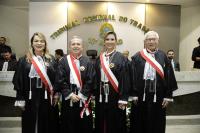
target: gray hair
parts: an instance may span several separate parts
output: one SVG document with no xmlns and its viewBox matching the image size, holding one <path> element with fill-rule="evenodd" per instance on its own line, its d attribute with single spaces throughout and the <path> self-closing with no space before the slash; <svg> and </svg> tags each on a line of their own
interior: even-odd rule
<svg viewBox="0 0 200 133">
<path fill-rule="evenodd" d="M 145 41 L 149 35 L 155 35 L 158 40 L 159 38 L 159 36 L 157 32 L 153 31 L 147 31 L 149 32 L 145 33 L 144 38 Z"/>
<path fill-rule="evenodd" d="M 81 38 L 78 36 L 73 36 L 70 42 L 70 44 L 77 43 L 82 44 L 83 42 L 82 38 Z"/>
</svg>

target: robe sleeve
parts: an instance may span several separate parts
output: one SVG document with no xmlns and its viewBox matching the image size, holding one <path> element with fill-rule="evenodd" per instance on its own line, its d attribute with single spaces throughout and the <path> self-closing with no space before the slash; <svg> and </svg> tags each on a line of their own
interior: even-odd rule
<svg viewBox="0 0 200 133">
<path fill-rule="evenodd" d="M 89 61 L 87 64 L 86 75 L 85 73 L 84 81 L 85 79 L 82 90 L 81 91 L 82 94 L 87 97 L 92 94 L 94 93 L 94 89 L 95 75 L 94 65 Z"/>
<path fill-rule="evenodd" d="M 68 84 L 69 77 L 67 77 L 66 63 L 65 65 L 66 61 L 65 63 L 66 60 L 63 59 L 59 62 L 58 67 L 56 71 L 55 78 L 55 91 L 57 92 L 61 92 L 64 97 L 65 98 L 69 96 L 72 92 L 70 89 L 69 82 Z"/>
<path fill-rule="evenodd" d="M 54 92 L 55 94 L 57 90 L 56 91 L 55 80 L 56 66 L 55 65 L 56 63 L 54 58 L 52 56 L 52 58 L 49 62 L 49 66 L 47 68 L 47 73 L 50 80 L 53 86 Z"/>
<path fill-rule="evenodd" d="M 0 70 L 1 72 L 3 67 L 4 61 L 0 59 Z"/>
<path fill-rule="evenodd" d="M 24 73 L 23 75 L 24 70 L 24 66 L 25 58 L 20 58 L 17 64 L 17 67 L 13 77 L 13 81 L 12 81 L 14 85 L 14 89 L 16 92 L 16 100 L 24 100 L 23 92 L 24 88 L 24 82 L 27 82 L 23 80 L 25 79 L 23 77 Z"/>
<path fill-rule="evenodd" d="M 12 59 L 8 62 L 8 67 L 7 71 L 15 71 L 16 69 L 17 61 Z"/>
<path fill-rule="evenodd" d="M 166 86 L 167 86 L 165 94 L 165 98 L 172 98 L 172 94 L 174 90 L 178 89 L 178 88 L 174 72 L 172 66 L 170 62 L 167 58 L 166 56 L 165 58 L 165 70 L 164 68 L 165 74 Z"/>
<path fill-rule="evenodd" d="M 120 69 L 122 70 L 119 70 L 119 84 L 118 89 L 119 87 L 119 96 L 120 96 L 119 100 L 124 101 L 128 101 L 129 94 L 130 82 L 130 77 L 128 71 L 129 73 L 129 65 L 128 60 L 124 57 L 122 57 L 121 63 L 121 67 Z"/>
<path fill-rule="evenodd" d="M 132 57 L 131 66 L 130 70 L 131 68 L 131 79 L 130 77 L 131 81 L 130 96 L 133 97 L 138 97 L 138 90 L 136 86 L 136 72 L 135 59 L 136 58 Z"/>
<path fill-rule="evenodd" d="M 195 49 L 194 47 L 192 54 L 192 61 L 196 61 L 197 53 L 196 47 Z"/>
<path fill-rule="evenodd" d="M 95 72 L 95 77 L 94 90 L 94 94 L 97 98 L 99 95 L 99 91 L 101 79 L 100 66 L 100 58 L 98 57 L 95 62 L 94 64 Z"/>
</svg>

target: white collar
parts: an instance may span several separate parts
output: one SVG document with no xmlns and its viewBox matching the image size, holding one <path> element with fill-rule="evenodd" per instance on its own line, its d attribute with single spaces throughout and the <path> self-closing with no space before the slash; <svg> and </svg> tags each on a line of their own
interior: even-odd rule
<svg viewBox="0 0 200 133">
<path fill-rule="evenodd" d="M 109 56 L 117 50 L 115 49 L 113 49 L 109 54 L 107 50 L 105 53 L 106 54 L 104 55 Z"/>
<path fill-rule="evenodd" d="M 74 56 L 75 55 L 71 54 L 74 59 L 79 60 L 82 56 L 82 54 L 81 54 L 78 56 L 74 57 Z"/>
</svg>

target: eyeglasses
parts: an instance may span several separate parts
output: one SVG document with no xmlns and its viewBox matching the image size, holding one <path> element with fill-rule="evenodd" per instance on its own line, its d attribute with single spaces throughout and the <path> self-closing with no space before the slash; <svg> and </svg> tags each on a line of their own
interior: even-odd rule
<svg viewBox="0 0 200 133">
<path fill-rule="evenodd" d="M 149 42 L 152 41 L 156 41 L 158 39 L 156 38 L 146 38 L 148 39 L 144 39 Z"/>
</svg>

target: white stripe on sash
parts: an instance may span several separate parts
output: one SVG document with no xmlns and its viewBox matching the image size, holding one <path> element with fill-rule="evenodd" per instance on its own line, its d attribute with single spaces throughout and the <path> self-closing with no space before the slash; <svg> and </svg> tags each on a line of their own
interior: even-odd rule
<svg viewBox="0 0 200 133">
<path fill-rule="evenodd" d="M 80 73 L 73 59 L 72 55 L 67 55 L 67 59 L 70 69 L 70 70 L 72 73 L 75 83 L 77 86 L 78 87 L 81 89 L 82 89 L 82 83 Z"/>
<path fill-rule="evenodd" d="M 100 58 L 101 66 L 105 74 L 112 85 L 115 91 L 118 92 L 118 83 L 119 85 L 118 81 L 113 73 L 109 67 L 109 65 L 106 61 L 105 53 L 101 53 L 100 56 Z"/>
<path fill-rule="evenodd" d="M 51 104 L 52 102 L 53 88 L 53 87 L 47 74 L 45 69 L 38 60 L 39 59 L 35 56 L 33 56 L 32 59 L 32 63 L 36 71 L 40 77 L 42 81 L 45 85 L 46 86 L 45 89 L 47 89 L 49 92 L 51 96 Z"/>
<path fill-rule="evenodd" d="M 146 49 L 142 49 L 144 50 L 140 51 L 141 56 L 156 70 L 161 77 L 162 78 L 164 78 L 164 72 L 162 66 L 154 59 L 156 58 L 154 58 L 147 53 Z"/>
</svg>

